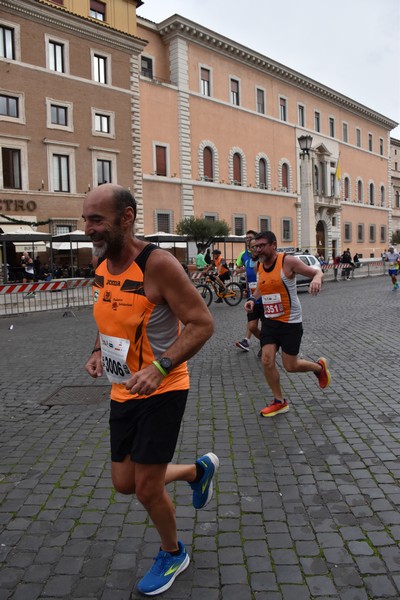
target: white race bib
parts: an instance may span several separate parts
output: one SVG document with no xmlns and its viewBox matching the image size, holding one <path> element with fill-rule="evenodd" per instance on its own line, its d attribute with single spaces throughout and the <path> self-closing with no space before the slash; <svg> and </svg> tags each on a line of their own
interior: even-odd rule
<svg viewBox="0 0 400 600">
<path fill-rule="evenodd" d="M 253 294 L 257 287 L 257 281 L 253 282 L 249 282 L 249 285 L 250 293 Z"/>
<path fill-rule="evenodd" d="M 283 304 L 282 302 L 281 295 L 278 293 L 274 294 L 262 295 L 262 301 L 264 313 L 264 318 L 272 318 L 280 316 L 284 314 Z"/>
<path fill-rule="evenodd" d="M 130 345 L 130 341 L 126 339 L 100 334 L 101 347 L 103 368 L 110 383 L 124 383 L 132 376 L 127 364 L 126 360 Z"/>
</svg>

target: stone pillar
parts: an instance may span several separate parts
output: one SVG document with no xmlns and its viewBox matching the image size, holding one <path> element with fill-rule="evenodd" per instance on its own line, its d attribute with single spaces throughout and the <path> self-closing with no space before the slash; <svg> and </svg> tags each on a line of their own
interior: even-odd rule
<svg viewBox="0 0 400 600">
<path fill-rule="evenodd" d="M 312 174 L 312 160 L 310 154 L 305 153 L 301 155 L 301 247 L 303 251 L 307 249 L 314 254 L 316 250 L 316 230 L 314 204 Z"/>
</svg>

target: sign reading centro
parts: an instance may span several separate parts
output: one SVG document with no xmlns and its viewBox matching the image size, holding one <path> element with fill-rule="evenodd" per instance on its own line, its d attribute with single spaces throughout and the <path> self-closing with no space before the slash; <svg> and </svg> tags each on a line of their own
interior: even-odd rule
<svg viewBox="0 0 400 600">
<path fill-rule="evenodd" d="M 36 202 L 32 200 L 27 201 L 20 199 L 0 199 L 0 210 L 12 211 L 17 212 L 32 212 L 36 210 L 37 206 Z"/>
</svg>

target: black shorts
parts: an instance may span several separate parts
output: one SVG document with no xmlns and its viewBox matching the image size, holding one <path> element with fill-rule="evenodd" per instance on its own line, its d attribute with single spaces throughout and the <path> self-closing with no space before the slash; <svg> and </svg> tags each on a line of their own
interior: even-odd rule
<svg viewBox="0 0 400 600">
<path fill-rule="evenodd" d="M 275 320 L 263 318 L 261 327 L 260 342 L 261 346 L 272 344 L 276 345 L 278 349 L 282 347 L 282 351 L 289 355 L 296 356 L 299 354 L 303 330 L 302 323 L 286 323 Z"/>
<path fill-rule="evenodd" d="M 247 313 L 247 320 L 248 322 L 261 319 L 263 316 L 264 312 L 262 303 L 255 303 L 253 308 L 253 312 Z"/>
<path fill-rule="evenodd" d="M 226 272 L 224 274 L 218 275 L 219 279 L 223 282 L 230 280 L 231 276 L 230 273 Z"/>
<path fill-rule="evenodd" d="M 113 462 L 122 462 L 128 454 L 134 462 L 145 464 L 165 464 L 171 461 L 174 454 L 188 395 L 188 390 L 179 390 L 155 395 L 139 400 L 130 400 L 123 403 L 111 400 L 110 405 L 110 416 L 109 420 L 110 428 L 111 456 Z"/>
</svg>

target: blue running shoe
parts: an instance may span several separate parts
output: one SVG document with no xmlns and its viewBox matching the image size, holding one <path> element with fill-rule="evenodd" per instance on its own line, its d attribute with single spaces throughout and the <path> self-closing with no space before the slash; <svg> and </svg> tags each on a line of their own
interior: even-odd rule
<svg viewBox="0 0 400 600">
<path fill-rule="evenodd" d="M 212 498 L 213 490 L 213 478 L 219 467 L 219 460 L 217 456 L 210 452 L 196 460 L 196 464 L 199 464 L 203 468 L 204 472 L 199 482 L 195 483 L 189 483 L 193 491 L 193 498 L 192 502 L 195 509 L 200 509 L 206 506 Z"/>
<path fill-rule="evenodd" d="M 190 559 L 182 542 L 178 541 L 178 545 L 180 551 L 179 555 L 173 555 L 168 552 L 160 550 L 158 554 L 154 559 L 154 564 L 146 574 L 140 581 L 137 588 L 142 594 L 149 595 L 155 595 L 163 593 L 171 587 L 176 577 L 188 567 Z"/>
</svg>

